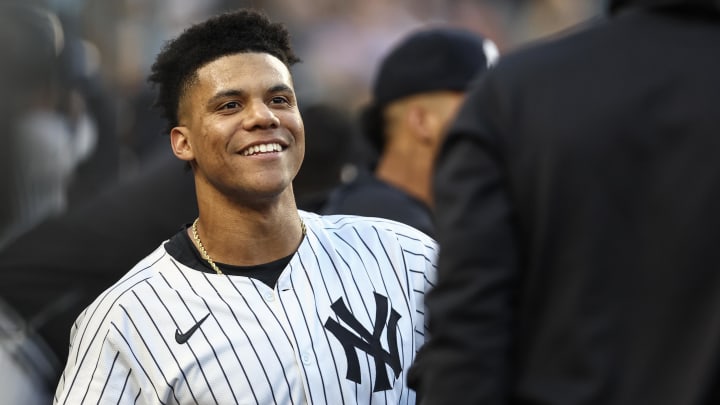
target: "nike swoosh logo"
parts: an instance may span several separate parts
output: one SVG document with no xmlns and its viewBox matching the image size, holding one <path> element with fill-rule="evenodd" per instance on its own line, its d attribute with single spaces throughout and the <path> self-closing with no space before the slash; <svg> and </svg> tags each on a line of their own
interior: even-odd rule
<svg viewBox="0 0 720 405">
<path fill-rule="evenodd" d="M 209 312 L 206 316 L 201 319 L 194 325 L 190 329 L 183 333 L 177 328 L 175 334 L 175 339 L 178 344 L 185 344 L 188 340 L 200 326 L 208 317 L 210 315 Z"/>
</svg>

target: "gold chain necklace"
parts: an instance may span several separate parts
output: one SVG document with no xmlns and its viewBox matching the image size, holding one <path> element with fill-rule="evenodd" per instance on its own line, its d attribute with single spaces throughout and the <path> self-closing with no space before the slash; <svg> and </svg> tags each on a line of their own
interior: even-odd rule
<svg viewBox="0 0 720 405">
<path fill-rule="evenodd" d="M 197 224 L 200 218 L 196 218 L 192 225 L 192 231 L 193 237 L 199 248 L 202 256 L 209 264 L 214 271 L 219 275 L 223 274 L 222 272 L 207 252 L 199 236 L 197 229 Z M 303 238 L 306 236 L 306 227 L 304 222 L 301 217 L 300 222 L 301 226 L 301 230 Z"/>
</svg>

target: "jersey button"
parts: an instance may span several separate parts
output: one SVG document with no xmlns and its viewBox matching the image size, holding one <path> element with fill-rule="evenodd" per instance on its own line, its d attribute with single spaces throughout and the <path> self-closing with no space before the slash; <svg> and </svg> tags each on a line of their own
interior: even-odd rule
<svg viewBox="0 0 720 405">
<path fill-rule="evenodd" d="M 308 365 L 312 363 L 312 358 L 310 354 L 306 352 L 307 353 L 303 353 L 301 357 L 301 361 L 305 364 Z"/>
<path fill-rule="evenodd" d="M 274 301 L 275 298 L 273 292 L 272 292 L 269 291 L 264 294 L 264 299 L 268 302 Z"/>
</svg>

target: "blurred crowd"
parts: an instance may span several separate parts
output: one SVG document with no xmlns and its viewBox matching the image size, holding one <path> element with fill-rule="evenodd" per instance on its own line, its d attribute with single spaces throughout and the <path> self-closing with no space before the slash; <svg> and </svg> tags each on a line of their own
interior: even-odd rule
<svg viewBox="0 0 720 405">
<path fill-rule="evenodd" d="M 289 25 L 295 46 L 303 61 L 294 72 L 298 94 L 305 106 L 323 104 L 351 119 L 357 108 L 367 101 L 373 69 L 390 46 L 410 30 L 424 24 L 442 21 L 474 30 L 492 39 L 503 53 L 533 39 L 554 33 L 599 12 L 598 2 L 562 0 L 529 1 L 519 0 L 426 0 L 391 2 L 371 0 L 337 2 L 328 0 L 256 1 L 226 0 L 128 0 L 113 2 L 85 0 L 11 0 L 3 3 L 1 88 L 5 96 L 1 110 L 4 141 L 2 191 L 0 233 L 0 247 L 45 219 L 59 213 L 120 180 L 136 175 L 157 153 L 166 153 L 162 121 L 152 106 L 152 93 L 145 80 L 152 58 L 168 40 L 189 24 L 221 11 L 242 7 L 263 8 L 271 17 Z M 355 153 L 344 171 L 346 179 L 362 154 Z"/>
</svg>

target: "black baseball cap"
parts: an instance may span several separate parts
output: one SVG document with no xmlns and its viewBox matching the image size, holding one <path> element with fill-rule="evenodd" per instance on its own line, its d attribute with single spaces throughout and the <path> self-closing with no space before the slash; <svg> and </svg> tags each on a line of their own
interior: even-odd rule
<svg viewBox="0 0 720 405">
<path fill-rule="evenodd" d="M 445 90 L 465 91 L 476 76 L 490 66 L 497 56 L 497 51 L 492 43 L 479 34 L 465 29 L 447 26 L 437 26 L 413 31 L 392 48 L 382 60 L 376 73 L 372 86 L 371 103 L 361 111 L 360 119 L 362 130 L 379 153 L 384 145 L 382 110 L 392 102 L 415 94 Z"/>
</svg>

